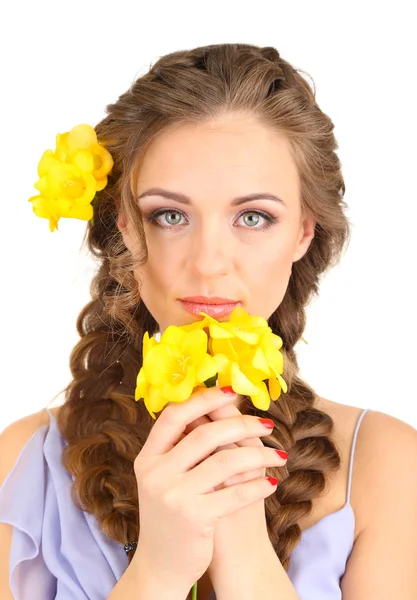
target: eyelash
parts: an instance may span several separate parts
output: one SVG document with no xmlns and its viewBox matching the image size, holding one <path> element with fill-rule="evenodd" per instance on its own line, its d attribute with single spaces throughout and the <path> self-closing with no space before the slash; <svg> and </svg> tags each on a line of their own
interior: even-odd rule
<svg viewBox="0 0 417 600">
<path fill-rule="evenodd" d="M 259 231 L 263 231 L 267 229 L 279 221 L 278 217 L 270 215 L 271 214 L 258 210 L 248 210 L 239 214 L 238 218 L 246 214 L 256 214 L 260 216 L 266 220 L 266 224 L 261 227 L 243 227 L 250 230 Z M 177 213 L 183 216 L 185 216 L 182 212 L 174 209 L 158 209 L 146 217 L 142 217 L 145 222 L 154 224 L 161 229 L 165 230 L 174 228 L 180 226 L 178 225 L 164 226 L 156 222 L 157 218 L 164 214 L 169 213 Z"/>
</svg>

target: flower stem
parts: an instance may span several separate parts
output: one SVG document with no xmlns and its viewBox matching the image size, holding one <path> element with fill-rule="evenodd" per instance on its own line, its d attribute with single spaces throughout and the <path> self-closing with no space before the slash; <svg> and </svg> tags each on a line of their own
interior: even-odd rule
<svg viewBox="0 0 417 600">
<path fill-rule="evenodd" d="M 195 582 L 195 583 L 192 588 L 192 600 L 197 600 L 197 583 L 199 582 Z"/>
</svg>

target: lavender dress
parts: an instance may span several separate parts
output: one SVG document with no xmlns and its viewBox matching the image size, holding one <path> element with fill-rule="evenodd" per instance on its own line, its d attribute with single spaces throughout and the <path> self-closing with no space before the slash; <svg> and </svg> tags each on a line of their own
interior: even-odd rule
<svg viewBox="0 0 417 600">
<path fill-rule="evenodd" d="M 60 461 L 61 452 L 66 443 L 60 434 L 55 416 L 47 409 L 51 421 L 35 432 L 22 450 L 13 468 L 0 489 L 0 521 L 14 526 L 10 560 L 10 586 L 15 600 L 105 600 L 127 567 L 127 558 L 122 545 L 106 537 L 94 517 L 76 508 L 70 497 L 71 477 L 64 469 Z M 346 504 L 338 511 L 328 515 L 302 533 L 302 538 L 292 555 L 288 574 L 301 600 L 341 600 L 340 581 L 353 546 L 355 518 L 350 502 L 353 460 L 357 435 L 362 418 L 369 409 L 365 409 L 358 420 L 352 444 Z M 214 592 L 209 600 L 216 600 Z"/>
</svg>

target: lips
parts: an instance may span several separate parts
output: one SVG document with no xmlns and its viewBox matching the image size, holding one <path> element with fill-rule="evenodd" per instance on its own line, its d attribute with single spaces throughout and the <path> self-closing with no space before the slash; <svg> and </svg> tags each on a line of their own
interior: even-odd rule
<svg viewBox="0 0 417 600">
<path fill-rule="evenodd" d="M 210 297 L 200 296 L 194 296 L 192 297 L 185 297 L 180 299 L 181 301 L 202 304 L 234 304 L 239 301 L 232 299 L 214 296 Z"/>
<path fill-rule="evenodd" d="M 241 302 L 225 298 L 216 297 L 204 298 L 206 297 L 196 296 L 198 297 L 187 298 L 183 298 L 179 300 L 184 309 L 193 315 L 202 316 L 198 313 L 203 312 L 214 318 L 218 318 L 230 314 Z"/>
</svg>

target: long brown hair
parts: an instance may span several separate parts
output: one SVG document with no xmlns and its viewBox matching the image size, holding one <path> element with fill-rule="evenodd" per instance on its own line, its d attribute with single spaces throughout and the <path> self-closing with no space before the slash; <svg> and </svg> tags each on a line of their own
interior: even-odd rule
<svg viewBox="0 0 417 600">
<path fill-rule="evenodd" d="M 331 119 L 319 109 L 308 81 L 272 47 L 260 47 L 244 44 L 220 44 L 172 53 L 161 58 L 115 102 L 107 107 L 107 115 L 96 127 L 98 139 L 113 154 L 114 166 L 108 184 L 94 200 L 94 224 L 88 222 L 84 242 L 97 261 L 98 268 L 91 285 L 91 300 L 78 315 L 77 326 L 80 337 L 70 356 L 72 380 L 65 390 L 65 401 L 59 412 L 58 424 L 67 443 L 62 456 L 63 465 L 75 479 L 72 490 L 73 500 L 79 508 L 94 514 L 106 535 L 122 544 L 138 539 L 140 530 L 137 486 L 133 465 L 154 423 L 142 402 L 134 400 L 136 378 L 142 363 L 142 339 L 145 331 L 158 332 L 158 325 L 141 300 L 133 269 L 147 260 L 147 251 L 140 210 L 135 199 L 134 181 L 146 149 L 154 137 L 172 125 L 191 122 L 200 123 L 228 113 L 256 115 L 265 126 L 286 135 L 300 176 L 302 209 L 314 215 L 317 223 L 314 237 L 306 254 L 294 264 L 286 293 L 280 305 L 267 321 L 274 332 L 283 338 L 284 375 L 289 391 L 272 404 L 266 415 L 275 421 L 276 427 L 267 444 L 288 450 L 289 458 L 286 467 L 266 470 L 268 475 L 276 475 L 280 482 L 275 493 L 266 499 L 266 516 L 270 539 L 285 569 L 289 566 L 290 555 L 300 540 L 301 530 L 297 522 L 311 511 L 313 499 L 325 490 L 328 472 L 340 468 L 340 455 L 332 437 L 334 424 L 330 416 L 314 407 L 316 393 L 300 377 L 294 346 L 301 338 L 306 323 L 305 306 L 318 293 L 319 276 L 339 261 L 350 236 L 349 222 L 344 213 L 344 183 Z M 119 210 L 125 211 L 138 243 L 138 253 L 128 251 L 116 224 Z M 241 407 L 243 413 L 264 416 L 246 397 Z"/>
</svg>

